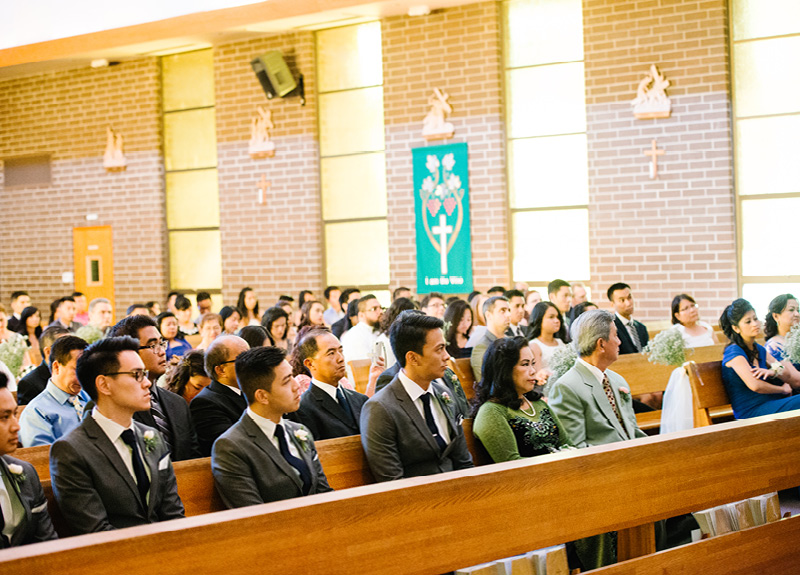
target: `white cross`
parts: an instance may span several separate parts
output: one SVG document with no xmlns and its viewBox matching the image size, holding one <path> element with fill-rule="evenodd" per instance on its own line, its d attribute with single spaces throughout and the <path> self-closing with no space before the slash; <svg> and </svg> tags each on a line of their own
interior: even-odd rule
<svg viewBox="0 0 800 575">
<path fill-rule="evenodd" d="M 441 274 L 444 275 L 448 274 L 447 251 L 447 235 L 453 232 L 452 226 L 447 225 L 445 214 L 440 214 L 439 221 L 439 225 L 432 228 L 433 234 L 438 235 L 440 245 L 441 267 Z"/>
</svg>

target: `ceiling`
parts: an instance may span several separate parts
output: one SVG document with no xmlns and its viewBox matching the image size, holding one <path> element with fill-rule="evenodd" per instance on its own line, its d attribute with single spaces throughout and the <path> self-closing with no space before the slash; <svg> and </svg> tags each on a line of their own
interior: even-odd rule
<svg viewBox="0 0 800 575">
<path fill-rule="evenodd" d="M 124 61 L 191 50 L 293 30 L 312 30 L 358 23 L 396 15 L 408 15 L 410 10 L 420 12 L 436 10 L 476 2 L 480 0 L 388 0 L 384 1 L 348 0 L 270 0 L 256 4 L 193 14 L 132 26 L 0 50 L 0 80 L 58 70 L 89 67 L 92 60 Z"/>
</svg>

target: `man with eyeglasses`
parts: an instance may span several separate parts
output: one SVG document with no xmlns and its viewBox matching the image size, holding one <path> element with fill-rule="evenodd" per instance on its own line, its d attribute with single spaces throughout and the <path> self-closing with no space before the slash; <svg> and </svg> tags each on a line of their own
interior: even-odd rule
<svg viewBox="0 0 800 575">
<path fill-rule="evenodd" d="M 433 292 L 424 297 L 421 303 L 421 310 L 427 315 L 439 319 L 443 319 L 446 310 L 446 306 L 443 293 Z"/>
<path fill-rule="evenodd" d="M 343 334 L 341 338 L 341 342 L 346 362 L 362 359 L 367 359 L 371 357 L 379 334 L 378 329 L 382 313 L 382 307 L 378 299 L 372 294 L 368 294 L 358 300 L 358 323 Z"/>
<path fill-rule="evenodd" d="M 156 381 L 165 373 L 167 364 L 166 357 L 167 342 L 163 340 L 153 319 L 145 315 L 135 315 L 126 318 L 117 323 L 109 332 L 110 337 L 129 336 L 139 341 L 138 354 L 149 373 L 149 377 L 152 384 L 150 409 L 138 412 L 133 416 L 137 421 L 159 430 L 163 436 L 174 462 L 200 457 L 196 436 L 192 423 L 189 407 L 183 398 L 156 385 Z"/>
<path fill-rule="evenodd" d="M 79 534 L 117 529 L 184 517 L 184 509 L 177 492 L 177 485 L 168 448 L 161 434 L 155 429 L 134 421 L 133 415 L 149 407 L 153 388 L 140 355 L 140 343 L 131 337 L 111 337 L 100 340 L 87 348 L 78 360 L 76 370 L 79 383 L 96 404 L 80 425 L 53 444 L 50 454 L 50 471 L 53 490 L 61 512 L 73 531 Z"/>
<path fill-rule="evenodd" d="M 190 409 L 202 457 L 210 456 L 214 441 L 240 419 L 248 405 L 247 401 L 238 385 L 235 362 L 238 356 L 249 349 L 247 342 L 238 336 L 222 336 L 215 339 L 207 349 L 205 355 L 205 369 L 212 382 L 191 400 Z"/>
</svg>

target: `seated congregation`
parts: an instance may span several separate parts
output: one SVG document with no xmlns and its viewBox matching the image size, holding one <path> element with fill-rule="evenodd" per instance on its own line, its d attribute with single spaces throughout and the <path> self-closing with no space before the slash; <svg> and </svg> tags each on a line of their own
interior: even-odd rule
<svg viewBox="0 0 800 575">
<path fill-rule="evenodd" d="M 17 395 L 22 411 L 19 419 L 7 376 L 0 376 L 2 504 L 2 548 L 56 538 L 37 470 L 23 459 L 11 457 L 18 447 L 50 445 L 49 479 L 58 509 L 71 534 L 89 533 L 177 519 L 186 516 L 173 463 L 209 456 L 215 489 L 225 507 L 236 508 L 323 493 L 333 490 L 317 442 L 359 435 L 369 476 L 379 482 L 471 469 L 477 452 L 496 463 L 644 438 L 636 413 L 660 407 L 661 396 L 635 399 L 626 380 L 610 368 L 624 354 L 637 355 L 647 347 L 649 331 L 635 319 L 631 286 L 616 283 L 607 291 L 613 312 L 573 299 L 571 285 L 558 279 L 548 288 L 549 301 L 536 301 L 525 290 L 490 290 L 503 295 L 472 294 L 469 302 L 432 292 L 417 306 L 408 290 L 396 290 L 393 304 L 385 312 L 376 297 L 351 290 L 326 289 L 329 309 L 304 290 L 298 316 L 287 298 L 260 316 L 254 291 L 244 288 L 238 306 L 212 313 L 209 299 L 198 298 L 199 317 L 193 322 L 179 293 L 169 304 L 184 314 L 132 305 L 131 314 L 112 327 L 110 317 L 97 319 L 109 302 L 93 300 L 88 307 L 87 322 L 100 336 L 88 344 L 68 312 L 71 295 L 54 308 L 63 310 L 38 339 L 43 361 L 20 380 Z M 788 294 L 774 300 L 767 323 L 772 348 L 759 345 L 760 325 L 747 301 L 737 299 L 721 313 L 720 326 L 730 342 L 718 366 L 736 419 L 797 409 L 792 390 L 800 388 L 800 374 L 790 360 L 784 340 L 799 319 L 796 299 Z M 618 534 L 614 531 L 570 541 L 567 546 L 571 568 L 594 569 L 617 562 Z M 694 300 L 682 293 L 672 305 L 672 318 L 687 347 L 715 344 L 718 333 L 699 320 Z M 661 550 L 688 542 L 695 524 L 689 515 L 680 514 L 655 524 L 655 547 Z M 555 377 L 555 350 L 569 346 L 576 352 L 572 366 Z M 458 380 L 455 360 L 469 361 L 474 382 Z M 29 384 L 37 369 L 41 390 Z M 369 363 L 368 371 L 356 370 L 359 361 Z"/>
</svg>

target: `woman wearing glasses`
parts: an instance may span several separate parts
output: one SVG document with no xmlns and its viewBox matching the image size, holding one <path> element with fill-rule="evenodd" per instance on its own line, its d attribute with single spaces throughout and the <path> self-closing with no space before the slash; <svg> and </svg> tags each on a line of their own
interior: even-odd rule
<svg viewBox="0 0 800 575">
<path fill-rule="evenodd" d="M 678 294 L 673 299 L 671 308 L 672 314 L 671 319 L 675 329 L 681 333 L 686 347 L 692 348 L 712 345 L 720 343 L 711 325 L 699 319 L 699 308 L 695 300 L 688 294 Z"/>
</svg>

